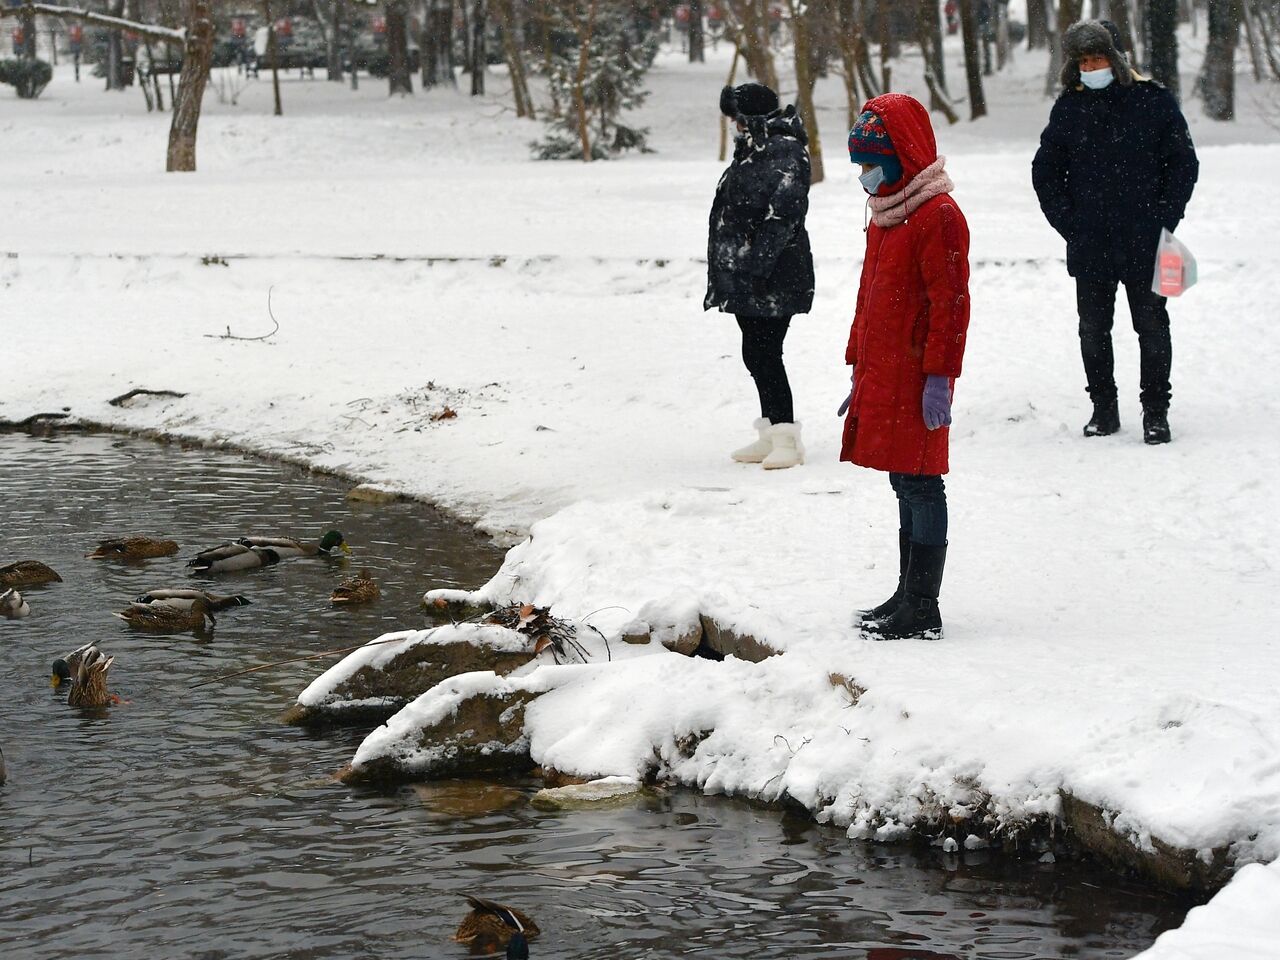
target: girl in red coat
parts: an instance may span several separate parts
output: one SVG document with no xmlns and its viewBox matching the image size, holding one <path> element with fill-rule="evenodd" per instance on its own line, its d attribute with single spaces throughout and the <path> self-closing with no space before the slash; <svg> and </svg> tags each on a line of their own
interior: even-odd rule
<svg viewBox="0 0 1280 960">
<path fill-rule="evenodd" d="M 852 366 L 852 384 L 840 459 L 887 472 L 899 506 L 900 573 L 897 590 L 885 603 L 858 613 L 864 634 L 877 639 L 939 638 L 942 627 L 938 603 L 947 546 L 947 506 L 942 475 L 948 471 L 948 442 L 953 382 L 960 374 L 969 317 L 967 222 L 949 192 L 954 188 L 938 152 L 927 109 L 915 99 L 901 94 L 887 94 L 868 101 L 849 136 L 850 160 L 862 166 L 861 182 L 867 193 L 871 217 L 854 321 L 846 351 L 846 362 Z"/>
</svg>

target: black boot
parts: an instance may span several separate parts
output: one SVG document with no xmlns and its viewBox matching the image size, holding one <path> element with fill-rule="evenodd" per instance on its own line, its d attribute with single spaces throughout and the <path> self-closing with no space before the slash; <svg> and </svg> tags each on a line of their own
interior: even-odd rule
<svg viewBox="0 0 1280 960">
<path fill-rule="evenodd" d="M 874 608 L 856 611 L 856 621 L 865 624 L 871 621 L 882 619 L 897 609 L 902 599 L 910 549 L 909 535 L 905 531 L 899 530 L 899 547 L 900 561 L 899 578 L 895 592 L 891 597 Z"/>
<path fill-rule="evenodd" d="M 1168 443 L 1172 439 L 1167 417 L 1167 411 L 1161 411 L 1145 409 L 1143 415 L 1143 439 L 1146 444 L 1153 445 Z"/>
<path fill-rule="evenodd" d="M 912 543 L 904 585 L 904 595 L 896 610 L 883 619 L 864 624 L 863 631 L 866 636 L 879 640 L 916 638 L 921 639 L 940 639 L 942 635 L 942 624 L 937 603 L 945 564 L 947 545 L 935 546 Z"/>
<path fill-rule="evenodd" d="M 1120 430 L 1120 424 L 1117 401 L 1113 399 L 1109 401 L 1095 402 L 1092 419 L 1083 427 L 1083 433 L 1085 437 L 1113 435 Z"/>
</svg>

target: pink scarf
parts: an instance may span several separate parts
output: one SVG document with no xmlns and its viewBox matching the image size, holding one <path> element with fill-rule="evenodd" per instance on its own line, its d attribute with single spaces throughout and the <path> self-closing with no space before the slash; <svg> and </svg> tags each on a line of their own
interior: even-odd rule
<svg viewBox="0 0 1280 960">
<path fill-rule="evenodd" d="M 878 226 L 885 228 L 905 223 L 910 215 L 928 200 L 936 196 L 951 192 L 955 186 L 944 169 L 945 157 L 939 156 L 935 162 L 922 170 L 901 190 L 888 196 L 873 196 L 868 199 L 872 214 L 872 221 Z"/>
</svg>

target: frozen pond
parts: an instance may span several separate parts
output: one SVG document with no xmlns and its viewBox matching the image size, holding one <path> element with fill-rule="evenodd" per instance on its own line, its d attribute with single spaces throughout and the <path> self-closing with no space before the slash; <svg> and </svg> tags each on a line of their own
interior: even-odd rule
<svg viewBox="0 0 1280 960">
<path fill-rule="evenodd" d="M 467 952 L 448 938 L 465 912 L 464 891 L 508 902 L 534 916 L 544 932 L 530 950 L 535 957 L 865 958 L 901 960 L 1130 957 L 1179 920 L 1187 907 L 1069 864 L 1013 863 L 976 852 L 957 857 L 857 844 L 800 816 L 673 790 L 592 812 L 545 813 L 527 803 L 536 784 L 431 784 L 387 794 L 349 791 L 332 780 L 366 730 L 311 734 L 279 724 L 278 715 L 330 660 L 288 664 L 193 690 L 191 684 L 243 668 L 363 642 L 383 630 L 423 625 L 418 599 L 428 586 L 478 586 L 496 570 L 501 554 L 472 531 L 418 504 L 349 504 L 346 483 L 229 454 L 108 436 L 41 439 L 0 434 L 0 561 L 39 558 L 60 572 L 65 582 L 25 591 L 33 612 L 25 621 L 0 621 L 0 736 L 10 780 L 0 788 L 0 956 L 19 958 L 462 958 Z M 183 563 L 198 550 L 246 533 L 314 538 L 331 527 L 341 530 L 354 550 L 350 561 L 302 560 L 201 581 L 216 592 L 245 594 L 253 605 L 223 612 L 210 639 L 136 634 L 108 614 L 148 588 L 192 583 Z M 48 686 L 50 661 L 91 638 L 116 659 L 111 687 L 124 701 L 104 712 L 79 712 Z M 100 537 L 144 533 L 178 540 L 179 555 L 132 566 L 84 559 Z M 383 600 L 361 609 L 334 610 L 326 599 L 333 586 L 363 566 L 380 582 Z"/>
</svg>

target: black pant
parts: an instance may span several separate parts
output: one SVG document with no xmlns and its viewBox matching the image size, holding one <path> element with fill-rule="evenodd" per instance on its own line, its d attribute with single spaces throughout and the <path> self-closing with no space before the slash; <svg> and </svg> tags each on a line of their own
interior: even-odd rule
<svg viewBox="0 0 1280 960">
<path fill-rule="evenodd" d="M 1149 279 L 1124 281 L 1133 326 L 1139 338 L 1141 403 L 1145 411 L 1167 412 L 1171 394 L 1170 376 L 1172 352 L 1169 319 L 1165 306 L 1167 300 L 1151 292 Z M 1080 278 L 1077 282 L 1077 299 L 1081 348 L 1089 394 L 1095 404 L 1115 403 L 1117 396 L 1111 335 L 1118 280 L 1092 280 Z"/>
<path fill-rule="evenodd" d="M 792 395 L 783 361 L 783 342 L 789 327 L 790 317 L 758 317 L 736 316 L 742 332 L 742 358 L 757 387 L 762 417 L 775 424 L 794 422 Z"/>
<path fill-rule="evenodd" d="M 948 520 L 947 503 L 943 478 L 939 475 L 916 475 L 890 472 L 889 477 L 891 485 L 898 499 L 900 519 L 900 528 L 912 542 L 934 546 L 941 546 L 947 544 Z"/>
</svg>

